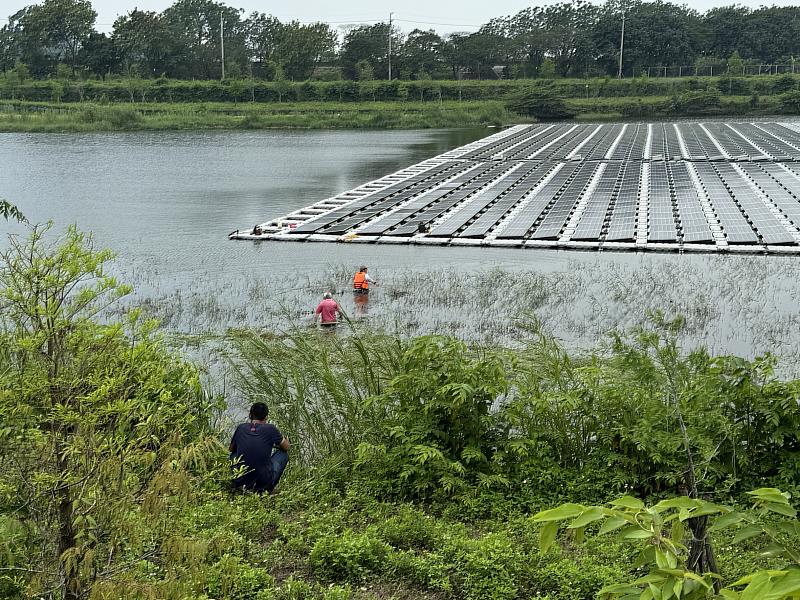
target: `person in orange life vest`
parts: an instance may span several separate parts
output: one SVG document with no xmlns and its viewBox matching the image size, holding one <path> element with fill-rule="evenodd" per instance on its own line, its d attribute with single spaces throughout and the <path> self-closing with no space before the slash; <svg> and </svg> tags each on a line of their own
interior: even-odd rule
<svg viewBox="0 0 800 600">
<path fill-rule="evenodd" d="M 323 297 L 323 299 L 316 308 L 313 320 L 316 325 L 317 317 L 321 317 L 321 326 L 326 327 L 331 327 L 337 325 L 337 314 L 343 317 L 343 313 L 340 307 L 336 301 L 332 299 L 332 295 L 330 292 L 326 292 Z"/>
<path fill-rule="evenodd" d="M 367 272 L 368 268 L 367 266 L 362 266 L 359 271 L 355 275 L 353 281 L 353 293 L 365 295 L 369 293 L 369 285 L 373 284 L 377 286 L 378 282 L 371 277 Z"/>
</svg>

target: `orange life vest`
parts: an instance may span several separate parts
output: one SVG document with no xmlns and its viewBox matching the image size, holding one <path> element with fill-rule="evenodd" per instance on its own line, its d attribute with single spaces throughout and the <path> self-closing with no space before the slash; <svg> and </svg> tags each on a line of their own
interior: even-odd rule
<svg viewBox="0 0 800 600">
<path fill-rule="evenodd" d="M 365 277 L 366 273 L 360 271 L 355 274 L 353 281 L 353 290 L 366 290 L 370 287 Z"/>
</svg>

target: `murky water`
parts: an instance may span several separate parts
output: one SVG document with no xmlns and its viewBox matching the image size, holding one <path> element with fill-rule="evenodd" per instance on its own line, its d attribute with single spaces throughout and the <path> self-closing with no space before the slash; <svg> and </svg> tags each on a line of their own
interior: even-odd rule
<svg viewBox="0 0 800 600">
<path fill-rule="evenodd" d="M 227 241 L 226 233 L 286 213 L 489 134 L 491 129 L 448 131 L 230 132 L 30 135 L 0 134 L 0 195 L 17 204 L 32 221 L 54 220 L 58 228 L 73 222 L 95 234 L 98 243 L 119 252 L 118 269 L 138 288 L 134 301 L 143 302 L 173 331 L 196 333 L 249 325 L 275 328 L 306 320 L 323 290 L 337 291 L 345 309 L 356 317 L 403 333 L 446 332 L 472 339 L 511 342 L 520 335 L 519 323 L 540 317 L 547 328 L 568 342 L 590 347 L 613 327 L 628 327 L 642 321 L 647 310 L 662 309 L 688 316 L 687 342 L 707 345 L 714 351 L 751 355 L 771 350 L 783 356 L 792 369 L 800 355 L 800 259 L 791 257 L 674 255 L 570 252 L 541 250 Z M 355 305 L 347 290 L 351 273 L 362 262 L 383 282 L 366 305 Z M 0 221 L 0 234 L 22 229 Z"/>
</svg>

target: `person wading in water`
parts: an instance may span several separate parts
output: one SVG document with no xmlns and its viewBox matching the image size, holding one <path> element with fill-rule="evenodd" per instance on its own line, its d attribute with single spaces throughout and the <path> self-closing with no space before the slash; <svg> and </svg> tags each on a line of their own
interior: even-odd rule
<svg viewBox="0 0 800 600">
<path fill-rule="evenodd" d="M 314 324 L 316 324 L 318 317 L 321 317 L 321 326 L 324 328 L 334 328 L 337 324 L 337 315 L 344 317 L 344 314 L 341 308 L 336 301 L 332 299 L 332 295 L 330 292 L 326 292 L 323 297 L 323 299 L 316 308 L 313 320 Z"/>
<path fill-rule="evenodd" d="M 369 288 L 370 284 L 378 286 L 378 282 L 371 277 L 367 272 L 369 267 L 365 266 L 361 266 L 360 270 L 354 275 L 353 284 L 353 290 L 354 294 L 365 295 L 369 295 Z"/>
</svg>

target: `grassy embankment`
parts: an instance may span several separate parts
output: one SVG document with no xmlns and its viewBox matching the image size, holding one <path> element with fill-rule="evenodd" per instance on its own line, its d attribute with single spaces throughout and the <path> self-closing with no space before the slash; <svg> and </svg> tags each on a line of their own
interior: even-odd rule
<svg viewBox="0 0 800 600">
<path fill-rule="evenodd" d="M 17 102 L 0 104 L 0 132 L 72 132 L 150 130 L 243 129 L 295 128 L 318 129 L 347 128 L 354 129 L 417 128 L 442 128 L 505 124 L 519 119 L 508 113 L 500 102 L 478 101 L 465 103 L 450 102 L 436 103 L 407 102 L 319 103 L 234 104 L 230 103 L 147 103 L 102 105 L 93 103 L 66 104 Z"/>
<path fill-rule="evenodd" d="M 800 77 L 788 75 L 741 78 L 709 77 L 676 79 L 590 80 L 562 80 L 374 82 L 237 82 L 146 80 L 111 80 L 103 82 L 35 81 L 13 85 L 0 76 L 0 131 L 35 132 L 197 129 L 330 128 L 430 128 L 509 124 L 525 120 L 505 109 L 505 101 L 526 89 L 545 88 L 564 99 L 580 120 L 630 120 L 701 116 L 729 116 L 793 114 L 798 103 L 785 102 L 787 95 L 798 94 Z M 707 96 L 697 103 L 697 94 Z"/>
<path fill-rule="evenodd" d="M 751 360 L 682 349 L 679 341 L 687 322 L 655 313 L 643 327 L 609 336 L 609 342 L 584 353 L 567 350 L 529 315 L 512 348 L 489 344 L 468 344 L 448 336 L 407 337 L 359 327 L 320 334 L 299 325 L 284 331 L 252 330 L 229 334 L 225 351 L 243 399 L 266 401 L 274 420 L 292 442 L 290 466 L 278 497 L 231 493 L 226 399 L 203 388 L 196 367 L 168 350 L 140 311 L 127 311 L 122 321 L 95 318 L 131 290 L 105 273 L 110 253 L 93 249 L 91 239 L 73 229 L 53 244 L 40 227 L 26 243 L 12 237 L 0 266 L 0 440 L 0 597 L 18 600 L 43 597 L 96 600 L 412 600 L 590 600 L 607 584 L 635 580 L 649 569 L 636 566 L 639 549 L 675 547 L 681 568 L 706 519 L 685 513 L 686 527 L 667 525 L 597 537 L 597 510 L 570 505 L 572 537 L 542 550 L 540 540 L 557 531 L 531 517 L 538 511 L 566 502 L 597 505 L 625 495 L 655 502 L 696 489 L 696 496 L 744 508 L 750 489 L 773 486 L 799 494 L 800 381 L 775 376 L 776 358 Z M 748 512 L 759 526 L 710 529 L 723 586 L 759 568 L 799 570 L 800 523 L 785 497 L 771 492 L 783 502 L 781 515 L 791 519 L 773 537 L 789 551 L 765 556 L 761 516 Z M 652 598 L 642 591 L 664 569 L 658 562 L 647 582 L 635 581 L 636 598 Z M 671 568 L 689 587 L 698 575 Z M 711 599 L 699 589 L 682 600 Z M 46 363 L 41 348 L 60 347 Z"/>
</svg>

